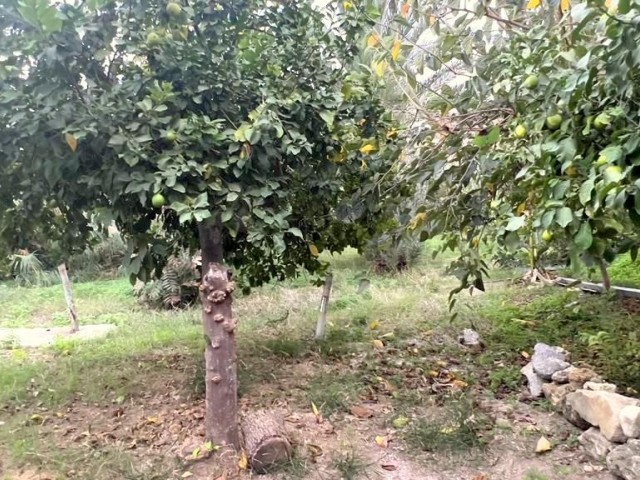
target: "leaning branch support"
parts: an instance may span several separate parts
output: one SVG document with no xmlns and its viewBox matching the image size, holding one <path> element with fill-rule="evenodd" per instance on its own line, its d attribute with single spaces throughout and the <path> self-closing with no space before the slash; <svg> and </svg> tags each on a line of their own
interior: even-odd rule
<svg viewBox="0 0 640 480">
<path fill-rule="evenodd" d="M 71 332 L 74 333 L 78 332 L 79 328 L 79 323 L 76 309 L 73 297 L 72 288 L 71 284 L 66 267 L 65 263 L 63 263 L 58 266 L 58 270 L 63 288 L 68 311 L 71 323 Z"/>
</svg>

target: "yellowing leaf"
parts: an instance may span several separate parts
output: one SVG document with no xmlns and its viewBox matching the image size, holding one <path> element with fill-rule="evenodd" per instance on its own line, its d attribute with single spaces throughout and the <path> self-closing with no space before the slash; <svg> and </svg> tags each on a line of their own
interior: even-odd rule
<svg viewBox="0 0 640 480">
<path fill-rule="evenodd" d="M 382 349 L 384 348 L 384 344 L 381 340 L 377 339 L 374 339 L 373 342 L 374 347 L 377 349 Z"/>
<path fill-rule="evenodd" d="M 314 257 L 318 257 L 320 254 L 318 249 L 316 245 L 312 244 L 310 244 L 309 247 L 310 252 Z"/>
<path fill-rule="evenodd" d="M 373 34 L 369 36 L 367 40 L 367 46 L 371 48 L 376 46 L 379 42 L 379 38 L 378 35 L 374 34 Z"/>
<path fill-rule="evenodd" d="M 520 204 L 519 204 L 517 208 L 517 214 L 520 215 L 524 212 L 526 208 L 526 204 L 524 202 Z"/>
<path fill-rule="evenodd" d="M 542 436 L 541 436 L 537 443 L 535 451 L 537 453 L 542 453 L 550 451 L 552 448 L 552 446 L 550 442 L 546 437 Z"/>
<path fill-rule="evenodd" d="M 375 441 L 377 445 L 383 448 L 386 448 L 388 445 L 388 437 L 379 435 L 375 437 Z"/>
<path fill-rule="evenodd" d="M 397 130 L 393 129 L 392 129 L 388 131 L 387 130 L 386 137 L 387 139 L 391 139 L 396 138 L 398 133 Z"/>
<path fill-rule="evenodd" d="M 408 226 L 409 230 L 414 230 L 423 224 L 427 217 L 427 216 L 426 212 L 421 212 L 417 214 L 416 214 L 414 218 L 413 218 Z"/>
<path fill-rule="evenodd" d="M 524 351 L 522 351 L 521 354 L 523 358 L 528 359 L 530 358 L 530 354 L 528 352 Z"/>
<path fill-rule="evenodd" d="M 352 3 L 348 1 L 344 1 L 343 3 L 343 7 L 345 10 L 349 10 L 349 9 L 353 8 L 353 4 Z"/>
<path fill-rule="evenodd" d="M 375 330 L 379 328 L 379 324 L 380 324 L 379 320 L 373 320 L 369 325 L 369 329 L 371 330 Z"/>
<path fill-rule="evenodd" d="M 187 471 L 180 476 L 184 479 L 192 477 L 195 475 L 191 472 Z"/>
<path fill-rule="evenodd" d="M 527 9 L 534 9 L 540 6 L 541 4 L 541 0 L 529 0 L 527 4 Z"/>
<path fill-rule="evenodd" d="M 437 22 L 437 17 L 436 17 L 433 15 L 432 14 L 429 18 L 429 25 L 432 26 Z"/>
<path fill-rule="evenodd" d="M 317 406 L 313 402 L 311 403 L 313 414 L 317 417 L 319 417 L 321 414 Z"/>
<path fill-rule="evenodd" d="M 239 457 L 238 462 L 238 468 L 241 470 L 247 470 L 248 468 L 248 458 L 245 452 L 243 451 L 242 451 Z"/>
<path fill-rule="evenodd" d="M 561 0 L 560 3 L 560 8 L 562 13 L 566 13 L 570 8 L 571 6 L 571 4 L 570 0 Z"/>
<path fill-rule="evenodd" d="M 77 140 L 73 134 L 67 133 L 66 132 L 65 137 L 66 142 L 72 151 L 75 152 L 77 148 Z"/>
<path fill-rule="evenodd" d="M 364 154 L 369 154 L 377 149 L 376 148 L 374 145 L 371 144 L 367 144 L 360 148 L 360 152 Z"/>
<path fill-rule="evenodd" d="M 405 18 L 407 18 L 409 14 L 410 10 L 410 4 L 411 3 L 407 2 L 401 6 L 401 15 Z"/>
<path fill-rule="evenodd" d="M 199 456 L 201 451 L 200 447 L 198 447 L 194 449 L 192 453 L 192 458 L 197 459 Z"/>
<path fill-rule="evenodd" d="M 388 64 L 385 60 L 381 60 L 383 61 L 374 62 L 373 67 L 374 71 L 378 77 L 382 77 L 384 74 L 388 65 Z"/>
<path fill-rule="evenodd" d="M 455 427 L 445 427 L 440 430 L 442 432 L 440 433 L 449 434 L 453 433 L 458 429 Z"/>
<path fill-rule="evenodd" d="M 391 56 L 394 61 L 397 61 L 401 51 L 402 44 L 399 39 L 395 39 L 393 45 L 391 49 Z"/>
<path fill-rule="evenodd" d="M 455 379 L 457 380 L 453 380 L 452 385 L 456 388 L 461 390 L 462 389 L 466 388 L 468 385 L 467 383 L 461 380 Z"/>
</svg>

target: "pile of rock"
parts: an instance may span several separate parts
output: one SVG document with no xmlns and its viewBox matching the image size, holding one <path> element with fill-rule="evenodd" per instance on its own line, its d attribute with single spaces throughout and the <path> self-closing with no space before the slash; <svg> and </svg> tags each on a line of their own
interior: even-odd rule
<svg viewBox="0 0 640 480">
<path fill-rule="evenodd" d="M 625 480 L 640 480 L 640 400 L 618 394 L 616 385 L 607 383 L 590 368 L 572 366 L 569 361 L 569 353 L 561 348 L 539 343 L 535 345 L 531 361 L 520 371 L 527 379 L 530 395 L 535 398 L 545 396 L 567 420 L 585 431 L 579 439 L 588 455 L 599 461 L 605 460 L 610 471 Z"/>
</svg>

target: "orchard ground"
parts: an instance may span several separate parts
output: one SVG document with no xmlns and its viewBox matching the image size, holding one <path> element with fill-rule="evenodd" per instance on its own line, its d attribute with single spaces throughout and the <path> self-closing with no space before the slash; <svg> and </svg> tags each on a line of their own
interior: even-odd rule
<svg viewBox="0 0 640 480">
<path fill-rule="evenodd" d="M 445 257 L 432 261 L 428 251 L 414 270 L 393 276 L 370 276 L 366 262 L 353 252 L 332 258 L 334 273 L 327 340 L 319 345 L 312 340 L 321 291 L 304 278 L 261 288 L 234 303 L 239 324 L 238 343 L 242 410 L 264 408 L 282 415 L 297 449 L 294 461 L 261 478 L 267 479 L 538 480 L 610 479 L 602 467 L 586 460 L 577 443 L 579 432 L 553 413 L 545 400 L 528 400 L 519 371 L 536 340 L 562 345 L 573 353 L 574 362 L 592 364 L 609 380 L 632 393 L 640 390 L 640 367 L 632 359 L 639 347 L 640 310 L 637 304 L 560 289 L 516 286 L 507 280 L 511 272 L 496 270 L 485 295 L 462 294 L 457 317 L 453 322 L 447 309 L 447 295 L 457 280 L 444 274 Z M 75 284 L 78 310 L 83 324 L 113 323 L 119 328 L 104 340 L 88 342 L 61 340 L 48 349 L 23 349 L 7 341 L 0 346 L 0 480 L 85 479 L 249 479 L 247 470 L 221 471 L 219 459 L 204 445 L 202 333 L 198 308 L 181 312 L 153 312 L 138 304 L 126 279 Z M 0 327 L 16 327 L 65 325 L 67 321 L 60 286 L 24 290 L 0 286 Z M 475 328 L 482 335 L 486 348 L 476 351 L 459 346 L 457 338 L 463 328 Z M 542 435 L 554 446 L 548 453 L 535 453 L 536 444 Z M 364 275 L 372 281 L 368 292 L 357 294 L 358 283 Z"/>
</svg>

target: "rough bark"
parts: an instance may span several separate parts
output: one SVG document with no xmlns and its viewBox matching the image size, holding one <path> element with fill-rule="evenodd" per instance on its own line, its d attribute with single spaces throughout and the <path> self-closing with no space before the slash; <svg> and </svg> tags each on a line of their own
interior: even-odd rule
<svg viewBox="0 0 640 480">
<path fill-rule="evenodd" d="M 58 270 L 61 280 L 63 288 L 68 311 L 71 323 L 71 332 L 74 333 L 79 330 L 79 323 L 76 309 L 73 297 L 72 288 L 71 284 L 66 267 L 65 263 L 63 263 L 58 266 Z"/>
<path fill-rule="evenodd" d="M 324 340 L 326 331 L 328 304 L 331 290 L 332 286 L 332 280 L 333 278 L 331 273 L 326 275 L 326 276 L 321 299 L 319 315 L 316 328 L 315 339 L 316 341 Z"/>
<path fill-rule="evenodd" d="M 235 336 L 235 321 L 232 315 L 232 294 L 235 287 L 229 279 L 228 270 L 221 264 L 223 255 L 220 229 L 216 226 L 211 227 L 200 225 L 200 243 L 202 251 L 202 282 L 200 289 L 202 303 L 205 344 L 205 369 L 206 397 L 205 424 L 207 437 L 214 445 L 236 449 L 241 448 L 238 423 L 237 374 Z"/>
<path fill-rule="evenodd" d="M 242 423 L 242 430 L 244 438 L 245 447 L 250 466 L 256 473 L 264 473 L 272 466 L 290 459 L 293 449 L 290 441 L 285 431 L 283 420 L 279 416 L 262 411 L 253 411 L 244 416 Z"/>
</svg>

